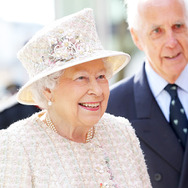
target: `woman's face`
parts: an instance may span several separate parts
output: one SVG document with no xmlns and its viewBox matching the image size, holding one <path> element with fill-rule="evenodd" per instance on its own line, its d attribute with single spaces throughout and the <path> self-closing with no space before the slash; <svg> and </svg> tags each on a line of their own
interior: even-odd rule
<svg viewBox="0 0 188 188">
<path fill-rule="evenodd" d="M 88 127 L 92 126 L 98 122 L 104 113 L 106 109 L 108 101 L 109 95 L 109 86 L 108 81 L 106 77 L 106 70 L 103 62 L 100 58 L 99 60 L 95 60 L 90 62 L 85 63 L 66 69 L 61 77 L 60 76 L 59 82 L 55 88 L 51 93 L 52 105 L 53 113 L 54 111 L 57 119 L 58 117 L 61 122 L 74 127 L 84 126 L 88 126 Z"/>
</svg>

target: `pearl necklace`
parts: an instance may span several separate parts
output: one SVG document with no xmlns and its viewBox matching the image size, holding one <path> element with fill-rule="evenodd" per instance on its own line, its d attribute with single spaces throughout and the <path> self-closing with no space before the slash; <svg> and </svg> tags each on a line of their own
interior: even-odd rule
<svg viewBox="0 0 188 188">
<path fill-rule="evenodd" d="M 93 126 L 92 128 L 90 128 L 86 136 L 86 143 L 91 142 L 89 141 L 93 138 L 95 129 L 94 128 Z M 46 115 L 46 120 L 45 118 L 47 126 L 53 130 L 53 131 L 57 133 L 57 131 L 54 124 L 53 124 L 48 115 Z"/>
<path fill-rule="evenodd" d="M 50 119 L 48 115 L 46 115 L 46 123 L 48 127 L 50 127 L 53 131 L 57 133 L 57 131 L 54 125 Z"/>
<path fill-rule="evenodd" d="M 86 136 L 86 143 L 90 142 L 94 135 L 94 132 L 95 130 L 93 126 L 92 128 L 90 128 Z"/>
</svg>

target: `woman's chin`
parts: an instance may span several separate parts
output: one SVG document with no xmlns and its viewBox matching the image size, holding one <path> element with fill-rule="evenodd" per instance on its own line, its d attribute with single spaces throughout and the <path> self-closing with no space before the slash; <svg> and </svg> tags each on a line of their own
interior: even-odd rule
<svg viewBox="0 0 188 188">
<path fill-rule="evenodd" d="M 91 127 L 98 123 L 101 117 L 102 116 L 87 116 L 82 119 L 83 124 L 88 126 Z"/>
</svg>

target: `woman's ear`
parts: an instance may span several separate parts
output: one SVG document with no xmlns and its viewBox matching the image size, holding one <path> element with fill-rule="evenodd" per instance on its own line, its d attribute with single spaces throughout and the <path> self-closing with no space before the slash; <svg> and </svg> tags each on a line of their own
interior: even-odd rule
<svg viewBox="0 0 188 188">
<path fill-rule="evenodd" d="M 141 50 L 143 50 L 141 43 L 141 40 L 140 42 L 139 37 L 137 31 L 135 29 L 131 28 L 130 31 L 133 41 L 137 47 Z"/>
<path fill-rule="evenodd" d="M 52 99 L 52 91 L 48 88 L 46 88 L 43 92 L 43 94 L 47 101 L 51 101 Z"/>
</svg>

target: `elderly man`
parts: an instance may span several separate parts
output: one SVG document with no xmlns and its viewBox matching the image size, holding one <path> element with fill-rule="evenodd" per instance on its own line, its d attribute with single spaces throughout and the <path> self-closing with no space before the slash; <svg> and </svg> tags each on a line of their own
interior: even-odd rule
<svg viewBox="0 0 188 188">
<path fill-rule="evenodd" d="M 130 78 L 124 80 L 117 84 L 112 88 L 108 107 L 107 111 L 113 114 L 123 116 L 129 119 L 136 131 L 141 143 L 147 165 L 153 188 L 188 188 L 188 145 L 187 141 L 188 113 L 188 24 L 188 13 L 186 0 L 126 0 L 129 28 L 134 42 L 137 47 L 145 53 L 146 59 L 139 73 Z"/>
</svg>

